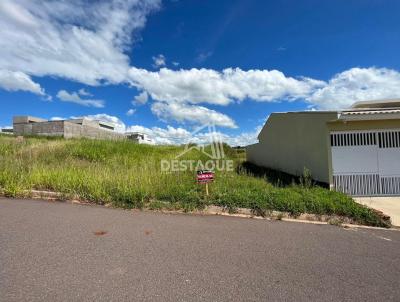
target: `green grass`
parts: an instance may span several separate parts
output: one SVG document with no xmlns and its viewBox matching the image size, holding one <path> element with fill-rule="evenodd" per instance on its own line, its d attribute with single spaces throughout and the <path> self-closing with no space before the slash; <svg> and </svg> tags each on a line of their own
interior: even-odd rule
<svg viewBox="0 0 400 302">
<path fill-rule="evenodd" d="M 271 174 L 254 173 L 254 169 L 243 163 L 244 154 L 226 146 L 225 152 L 235 163 L 236 168 L 235 172 L 217 172 L 215 182 L 210 185 L 210 195 L 205 197 L 204 186 L 195 184 L 195 176 L 193 172 L 166 173 L 161 171 L 160 163 L 162 159 L 172 159 L 183 150 L 181 146 L 156 146 L 140 145 L 125 141 L 106 141 L 79 139 L 73 140 L 38 138 L 32 137 L 19 141 L 9 136 L 0 136 L 0 188 L 6 196 L 20 196 L 24 191 L 32 189 L 57 191 L 69 196 L 74 196 L 100 204 L 112 204 L 119 207 L 130 208 L 148 207 L 152 209 L 168 208 L 189 211 L 202 208 L 212 204 L 226 207 L 233 212 L 240 207 L 249 208 L 260 215 L 272 210 L 288 212 L 295 216 L 304 213 L 336 215 L 348 217 L 361 224 L 380 226 L 388 225 L 375 212 L 356 203 L 350 198 L 340 193 L 330 191 L 319 186 L 308 186 L 297 184 L 292 180 L 290 184 L 278 173 L 273 181 Z M 207 159 L 197 151 L 192 151 L 184 157 L 190 159 Z"/>
</svg>

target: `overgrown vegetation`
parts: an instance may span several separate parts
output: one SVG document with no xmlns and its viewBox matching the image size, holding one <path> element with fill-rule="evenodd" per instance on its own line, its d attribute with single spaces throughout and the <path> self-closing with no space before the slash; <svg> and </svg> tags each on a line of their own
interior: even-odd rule
<svg viewBox="0 0 400 302">
<path fill-rule="evenodd" d="M 61 192 L 67 196 L 74 196 L 100 204 L 111 203 L 115 206 L 127 208 L 141 208 L 145 206 L 154 209 L 168 208 L 189 211 L 212 204 L 226 207 L 232 212 L 241 207 L 252 209 L 257 215 L 263 215 L 273 210 L 288 212 L 295 216 L 304 213 L 335 215 L 348 217 L 359 223 L 376 226 L 386 226 L 386 222 L 371 210 L 356 203 L 350 198 L 340 193 L 330 191 L 312 183 L 310 175 L 306 174 L 300 181 L 280 173 L 263 170 L 243 162 L 243 153 L 227 147 L 225 152 L 228 157 L 234 160 L 236 168 L 235 172 L 216 172 L 216 181 L 210 185 L 210 194 L 207 198 L 204 194 L 204 187 L 195 183 L 194 172 L 165 173 L 161 171 L 160 163 L 162 159 L 172 159 L 183 150 L 181 146 L 157 146 L 139 145 L 126 141 L 73 140 L 38 138 L 26 138 L 22 140 L 7 136 L 0 136 L 0 188 L 6 196 L 19 196 L 26 190 L 35 189 Z M 193 150 L 184 155 L 189 159 L 207 159 L 199 151 Z"/>
</svg>

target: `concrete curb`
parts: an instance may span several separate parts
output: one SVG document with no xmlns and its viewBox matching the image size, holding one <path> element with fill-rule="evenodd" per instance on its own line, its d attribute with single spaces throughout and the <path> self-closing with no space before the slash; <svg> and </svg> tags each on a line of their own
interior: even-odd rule
<svg viewBox="0 0 400 302">
<path fill-rule="evenodd" d="M 333 223 L 332 222 L 333 219 L 337 219 L 344 218 L 337 216 L 320 215 L 310 214 L 305 213 L 299 216 L 299 218 L 291 218 L 289 213 L 282 212 L 276 211 L 272 211 L 271 215 L 265 217 L 257 216 L 251 214 L 245 213 L 248 212 L 252 213 L 250 209 L 238 209 L 239 213 L 232 214 L 226 212 L 226 210 L 221 207 L 215 206 L 210 206 L 211 210 L 210 209 L 206 209 L 204 214 L 209 215 L 217 215 L 235 217 L 249 218 L 258 219 L 263 219 L 273 221 L 279 221 L 303 223 L 320 225 L 337 225 Z M 396 227 L 387 228 L 362 225 L 351 223 L 341 223 L 336 226 L 339 226 L 345 228 L 361 228 L 370 229 L 387 230 L 400 231 L 400 228 Z M 285 217 L 278 218 L 281 214 Z M 344 219 L 349 220 L 348 217 Z"/>
<path fill-rule="evenodd" d="M 265 216 L 256 215 L 251 209 L 245 208 L 237 208 L 233 214 L 227 208 L 211 205 L 202 210 L 197 210 L 190 212 L 185 212 L 182 210 L 171 210 L 161 209 L 161 210 L 145 208 L 142 210 L 146 211 L 159 212 L 169 214 L 180 214 L 203 215 L 216 215 L 232 217 L 247 218 L 275 221 L 279 221 L 303 223 L 322 225 L 336 225 L 345 228 L 360 228 L 384 230 L 400 231 L 400 227 L 393 226 L 390 228 L 377 227 L 361 225 L 353 223 L 349 218 L 345 217 L 324 215 L 320 215 L 304 213 L 295 218 L 286 212 L 274 211 L 265 212 Z M 34 199 L 38 199 L 48 201 L 61 201 L 68 202 L 72 204 L 109 207 L 110 208 L 121 209 L 110 204 L 102 205 L 86 201 L 79 200 L 76 196 L 72 199 L 70 195 L 52 191 L 30 190 L 32 191 L 25 191 L 24 197 L 28 197 Z M 0 195 L 3 195 L 1 191 Z"/>
</svg>

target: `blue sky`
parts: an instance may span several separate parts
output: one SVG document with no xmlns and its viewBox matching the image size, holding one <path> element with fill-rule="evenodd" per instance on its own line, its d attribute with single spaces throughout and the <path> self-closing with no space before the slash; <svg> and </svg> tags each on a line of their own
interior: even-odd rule
<svg viewBox="0 0 400 302">
<path fill-rule="evenodd" d="M 4 0 L 0 4 L 0 95 L 2 105 L 0 116 L 0 127 L 11 125 L 12 116 L 27 114 L 47 118 L 67 118 L 73 116 L 87 116 L 109 120 L 119 125 L 120 131 L 137 130 L 148 132 L 160 143 L 179 143 L 188 138 L 194 128 L 210 122 L 215 124 L 230 144 L 246 144 L 254 142 L 257 134 L 265 119 L 271 112 L 319 109 L 324 110 L 346 108 L 355 101 L 400 97 L 400 1 L 262 1 L 252 0 L 220 1 L 134 0 L 90 1 L 76 0 L 64 2 L 21 0 L 12 1 Z"/>
</svg>

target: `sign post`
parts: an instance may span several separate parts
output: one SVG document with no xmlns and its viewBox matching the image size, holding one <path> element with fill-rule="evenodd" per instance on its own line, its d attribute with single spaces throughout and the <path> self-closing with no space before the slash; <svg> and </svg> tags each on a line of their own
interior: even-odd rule
<svg viewBox="0 0 400 302">
<path fill-rule="evenodd" d="M 214 172 L 213 172 L 209 170 L 200 170 L 198 171 L 197 172 L 197 177 L 196 177 L 198 185 L 199 184 L 205 184 L 206 196 L 208 196 L 209 195 L 208 184 L 214 181 Z"/>
</svg>

